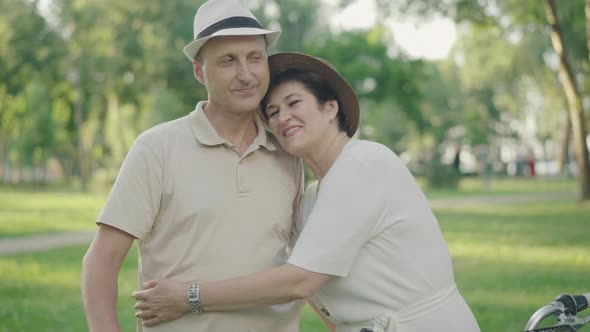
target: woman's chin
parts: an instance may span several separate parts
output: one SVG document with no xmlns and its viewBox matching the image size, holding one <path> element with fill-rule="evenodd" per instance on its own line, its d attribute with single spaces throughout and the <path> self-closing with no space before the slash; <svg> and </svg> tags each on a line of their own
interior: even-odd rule
<svg viewBox="0 0 590 332">
<path fill-rule="evenodd" d="M 303 146 L 301 144 L 297 144 L 293 142 L 281 142 L 281 145 L 286 152 L 292 155 L 299 157 L 301 156 L 303 150 Z"/>
</svg>

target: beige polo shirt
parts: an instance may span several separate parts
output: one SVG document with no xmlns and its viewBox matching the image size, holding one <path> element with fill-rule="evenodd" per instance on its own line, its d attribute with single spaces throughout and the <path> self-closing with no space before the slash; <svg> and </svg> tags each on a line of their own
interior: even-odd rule
<svg viewBox="0 0 590 332">
<path fill-rule="evenodd" d="M 218 135 L 203 111 L 204 102 L 200 102 L 190 115 L 151 128 L 137 138 L 123 163 L 112 191 L 97 221 L 125 231 L 138 239 L 139 261 L 139 282 L 160 278 L 170 278 L 181 282 L 217 280 L 255 272 L 285 263 L 287 257 L 285 251 L 291 237 L 293 212 L 297 209 L 302 183 L 302 171 L 300 161 L 284 152 L 272 137 L 264 131 L 262 121 L 257 116 L 258 135 L 253 143 L 242 156 L 225 140 Z M 222 313 L 188 314 L 178 320 L 153 328 L 142 328 L 146 331 L 298 331 L 299 307 L 291 303 L 267 308 Z"/>
</svg>

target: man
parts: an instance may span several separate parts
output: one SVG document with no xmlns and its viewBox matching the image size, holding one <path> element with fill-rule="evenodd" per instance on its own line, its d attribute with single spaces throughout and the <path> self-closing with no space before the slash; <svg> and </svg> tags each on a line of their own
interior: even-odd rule
<svg viewBox="0 0 590 332">
<path fill-rule="evenodd" d="M 290 239 L 293 214 L 298 203 L 302 182 L 301 163 L 282 151 L 272 137 L 268 136 L 256 111 L 268 87 L 269 77 L 266 48 L 276 40 L 281 32 L 265 30 L 240 0 L 211 0 L 202 5 L 195 16 L 194 29 L 195 40 L 185 47 L 184 52 L 193 63 L 195 77 L 208 90 L 208 100 L 197 104 L 196 109 L 187 116 L 151 128 L 137 138 L 124 161 L 112 191 L 97 221 L 98 231 L 83 260 L 82 279 L 82 295 L 90 331 L 120 331 L 116 315 L 117 279 L 120 267 L 134 240 L 138 240 L 140 285 L 149 280 L 168 278 L 187 283 L 226 278 L 257 271 L 280 264 L 286 260 L 285 249 Z M 146 328 L 139 319 L 137 331 L 298 331 L 298 308 L 295 304 L 262 309 L 205 315 L 191 314 L 154 328 Z M 194 305 L 198 303 L 193 290 L 186 300 Z"/>
</svg>

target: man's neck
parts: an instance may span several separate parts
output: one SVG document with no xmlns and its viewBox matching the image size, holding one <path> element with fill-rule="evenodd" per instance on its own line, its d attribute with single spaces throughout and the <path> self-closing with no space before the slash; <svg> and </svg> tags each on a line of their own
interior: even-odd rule
<svg viewBox="0 0 590 332">
<path fill-rule="evenodd" d="M 219 135 L 226 140 L 242 155 L 255 139 L 258 133 L 255 121 L 255 111 L 240 113 L 235 113 L 213 107 L 213 105 L 208 103 L 202 108 L 208 119 Z"/>
</svg>

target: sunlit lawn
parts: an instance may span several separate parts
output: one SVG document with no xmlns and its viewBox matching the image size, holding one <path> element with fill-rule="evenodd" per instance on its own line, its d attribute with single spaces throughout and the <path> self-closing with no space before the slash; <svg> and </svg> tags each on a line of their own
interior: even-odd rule
<svg viewBox="0 0 590 332">
<path fill-rule="evenodd" d="M 0 187 L 0 238 L 67 231 L 95 230 L 94 222 L 106 198 L 109 193 L 86 193 L 63 190 L 28 190 Z M 462 180 L 457 190 L 428 188 L 422 179 L 417 180 L 425 189 L 429 199 L 454 197 L 529 193 L 550 192 L 574 192 L 578 190 L 578 186 L 574 179 L 559 179 L 545 178 L 541 179 L 519 178 L 496 178 L 491 181 L 489 186 L 477 177 L 469 177 Z"/>
<path fill-rule="evenodd" d="M 517 194 L 555 192 L 578 192 L 579 186 L 575 179 L 559 177 L 539 177 L 535 178 L 525 177 L 510 177 L 502 176 L 492 177 L 489 181 L 485 181 L 481 178 L 476 176 L 462 178 L 457 189 L 450 189 L 428 188 L 426 181 L 422 178 L 418 178 L 419 185 L 424 188 L 429 198 L 443 198 L 466 196 L 471 196 Z"/>
<path fill-rule="evenodd" d="M 435 210 L 453 257 L 457 282 L 460 290 L 472 308 L 484 332 L 521 331 L 529 317 L 537 308 L 550 301 L 561 292 L 582 293 L 590 292 L 590 244 L 588 240 L 590 233 L 590 204 L 570 201 L 554 201 L 539 203 L 520 203 L 501 205 L 473 205 Z M 12 256 L 0 256 L 0 332 L 25 331 L 82 331 L 86 330 L 79 292 L 80 261 L 86 246 L 61 249 L 43 253 Z M 93 221 L 106 196 L 64 193 L 29 193 L 0 190 L 0 233 L 21 234 L 76 229 L 94 229 Z M 118 311 L 125 331 L 133 331 L 135 324 L 132 314 L 130 293 L 136 285 L 136 253 L 133 249 L 124 266 L 120 279 L 120 298 Z M 532 189 L 543 191 L 575 191 L 577 187 L 566 181 L 556 185 L 514 181 L 509 184 L 499 182 L 495 185 L 506 193 L 528 192 Z M 326 331 L 313 313 L 304 311 L 301 332 Z M 481 192 L 474 181 L 471 191 L 464 189 L 449 196 Z M 9 219 L 11 214 L 28 216 L 22 218 L 27 227 L 19 227 L 18 222 Z M 44 221 L 53 220 L 58 226 L 47 225 Z M 45 209 L 42 214 L 35 209 Z"/>
<path fill-rule="evenodd" d="M 531 314 L 539 307 L 563 292 L 584 293 L 590 292 L 588 277 L 590 273 L 590 244 L 588 240 L 590 233 L 590 203 L 562 202 L 547 202 L 540 204 L 522 204 L 466 207 L 436 211 L 453 257 L 458 285 L 480 322 L 483 331 L 521 331 Z"/>
<path fill-rule="evenodd" d="M 50 251 L 44 253 L 9 256 L 0 256 L 0 332 L 26 332 L 33 331 L 56 332 L 77 332 L 87 330 L 79 289 L 80 263 L 87 247 L 83 246 Z M 118 314 L 121 323 L 122 331 L 135 331 L 136 322 L 133 316 L 132 306 L 134 302 L 130 296 L 131 292 L 136 289 L 137 280 L 136 263 L 137 259 L 136 250 L 133 247 L 123 266 L 119 279 L 119 291 Z M 301 331 L 324 331 L 320 321 L 310 309 L 306 308 L 302 316 Z"/>
<path fill-rule="evenodd" d="M 108 194 L 101 194 L 61 191 L 38 191 L 6 189 L 0 187 L 0 238 L 15 236 L 24 236 L 33 234 L 69 231 L 94 230 L 96 227 L 94 222 Z"/>
</svg>

